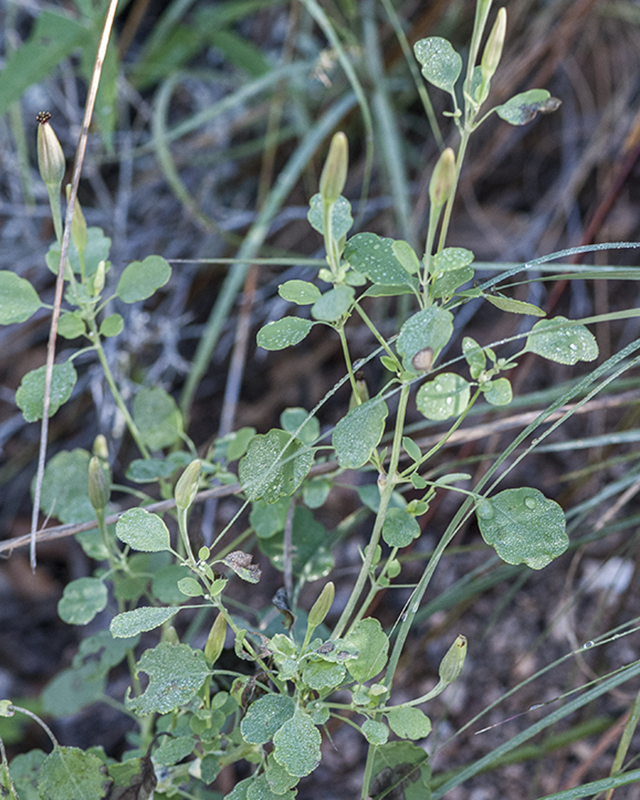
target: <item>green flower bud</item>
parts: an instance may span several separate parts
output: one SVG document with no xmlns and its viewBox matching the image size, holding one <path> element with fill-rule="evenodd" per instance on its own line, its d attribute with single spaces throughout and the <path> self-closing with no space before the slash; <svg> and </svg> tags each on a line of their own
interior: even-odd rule
<svg viewBox="0 0 640 800">
<path fill-rule="evenodd" d="M 357 406 L 367 401 L 370 397 L 366 381 L 362 372 L 358 372 L 355 377 L 356 391 L 351 394 L 349 405 L 349 410 L 351 410 Z"/>
<path fill-rule="evenodd" d="M 432 206 L 439 208 L 445 204 L 455 189 L 456 181 L 456 176 L 455 155 L 453 149 L 449 147 L 442 152 L 433 171 L 429 186 L 429 195 Z"/>
<path fill-rule="evenodd" d="M 320 179 L 319 189 L 324 201 L 334 203 L 340 196 L 346 182 L 348 163 L 348 141 L 346 135 L 342 132 L 337 132 L 332 139 L 328 155 Z"/>
<path fill-rule="evenodd" d="M 486 43 L 481 62 L 481 71 L 483 82 L 487 82 L 491 80 L 499 64 L 505 39 L 507 16 L 505 7 L 499 9 L 496 20 Z"/>
<path fill-rule="evenodd" d="M 74 205 L 71 226 L 71 238 L 74 245 L 79 253 L 85 253 L 88 242 L 87 225 L 79 200 L 76 198 Z M 71 189 L 71 185 L 67 183 L 66 190 L 67 203 L 69 200 Z"/>
<path fill-rule="evenodd" d="M 39 170 L 43 181 L 47 187 L 59 191 L 66 169 L 66 161 L 60 144 L 49 122 L 51 118 L 50 112 L 40 112 L 37 116 L 38 125 L 37 138 L 37 153 Z"/>
<path fill-rule="evenodd" d="M 99 457 L 93 456 L 90 461 L 88 472 L 88 489 L 90 502 L 96 511 L 101 511 L 105 509 L 109 501 L 111 491 L 110 486 L 110 478 Z"/>
<path fill-rule="evenodd" d="M 107 441 L 105 435 L 100 434 L 95 437 L 92 450 L 94 455 L 107 462 L 109 456 L 108 449 Z"/>
<path fill-rule="evenodd" d="M 465 659 L 467 650 L 467 638 L 463 635 L 459 635 L 442 660 L 439 667 L 439 673 L 440 681 L 443 685 L 447 685 L 456 680 L 461 673 Z"/>
<path fill-rule="evenodd" d="M 208 636 L 204 649 L 204 655 L 209 665 L 213 665 L 217 661 L 221 654 L 224 646 L 226 635 L 227 624 L 223 614 L 219 613 L 213 623 Z"/>
<path fill-rule="evenodd" d="M 98 264 L 96 271 L 93 276 L 92 285 L 92 292 L 94 297 L 98 297 L 101 293 L 104 287 L 105 283 L 106 262 L 102 259 Z"/>
<path fill-rule="evenodd" d="M 174 494 L 177 508 L 181 510 L 186 510 L 192 505 L 198 490 L 198 486 L 201 469 L 201 461 L 196 459 L 187 466 L 176 485 Z"/>
<path fill-rule="evenodd" d="M 309 612 L 307 625 L 309 630 L 313 630 L 324 621 L 331 608 L 335 595 L 335 588 L 333 582 L 329 581 L 325 586 Z"/>
</svg>

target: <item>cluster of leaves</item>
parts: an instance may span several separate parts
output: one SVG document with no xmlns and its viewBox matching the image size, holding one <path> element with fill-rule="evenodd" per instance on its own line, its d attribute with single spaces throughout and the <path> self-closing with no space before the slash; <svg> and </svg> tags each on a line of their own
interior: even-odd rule
<svg viewBox="0 0 640 800">
<path fill-rule="evenodd" d="M 461 142 L 457 155 L 447 148 L 435 167 L 430 188 L 431 211 L 425 253 L 421 258 L 407 242 L 362 232 L 347 238 L 353 223 L 350 203 L 342 194 L 347 171 L 346 136 L 334 137 L 317 194 L 311 199 L 308 220 L 325 241 L 326 263 L 315 281 L 288 281 L 279 288 L 281 297 L 310 313 L 271 322 L 258 332 L 258 344 L 270 351 L 296 345 L 317 325 L 328 326 L 342 341 L 353 397 L 351 409 L 333 430 L 331 442 L 339 470 L 371 467 L 379 473 L 376 495 L 367 501 L 376 516 L 359 575 L 339 620 L 330 632 L 324 625 L 333 601 L 333 584 L 327 583 L 308 614 L 290 612 L 304 583 L 326 577 L 332 569 L 331 538 L 312 513 L 326 501 L 333 479 L 311 474 L 321 438 L 318 420 L 304 409 L 287 409 L 278 428 L 263 435 L 248 427 L 218 441 L 200 461 L 174 399 L 160 387 L 140 387 L 129 411 L 109 370 L 102 340 L 120 334 L 124 322 L 118 313 L 103 316 L 108 302 L 142 302 L 167 283 L 172 269 L 157 255 L 128 265 L 112 293 L 106 292 L 110 243 L 99 228 L 86 228 L 79 206 L 65 270 L 67 307 L 60 319 L 59 333 L 70 340 L 85 336 L 88 345 L 54 368 L 50 414 L 70 398 L 77 377 L 72 363 L 81 351 L 94 350 L 142 457 L 128 465 L 127 478 L 139 487 L 156 483 L 163 498 L 174 497 L 173 536 L 164 517 L 141 506 L 124 512 L 115 526 L 107 526 L 112 480 L 103 440 L 97 439 L 93 454 L 82 450 L 58 454 L 47 465 L 40 507 L 66 523 L 97 517 L 98 531 L 77 536 L 86 553 L 99 563 L 94 575 L 68 584 L 57 610 L 68 624 L 86 625 L 109 606 L 110 628 L 86 637 L 71 667 L 61 672 L 43 692 L 45 712 L 64 716 L 104 697 L 109 670 L 124 661 L 130 666 L 132 685 L 121 708 L 141 721 L 137 745 L 120 764 L 103 755 L 57 745 L 49 756 L 37 750 L 1 766 L 0 783 L 14 797 L 67 798 L 66 780 L 72 774 L 77 797 L 150 797 L 215 797 L 209 788 L 223 766 L 244 759 L 257 768 L 227 796 L 232 800 L 294 797 L 299 780 L 315 771 L 321 759 L 321 730 L 331 716 L 358 715 L 358 727 L 372 748 L 363 791 L 378 798 L 401 786 L 407 798 L 429 798 L 430 767 L 424 749 L 412 743 L 429 736 L 430 720 L 417 706 L 437 695 L 460 674 L 466 650 L 464 636 L 455 641 L 440 665 L 440 680 L 428 695 L 397 706 L 391 702 L 393 675 L 414 612 L 406 615 L 393 647 L 377 619 L 364 616 L 372 598 L 401 574 L 398 554 L 421 534 L 420 522 L 436 492 L 471 478 L 458 472 L 430 482 L 421 474 L 440 446 L 425 452 L 403 431 L 410 394 L 416 386 L 415 407 L 429 421 L 454 420 L 443 438 L 460 425 L 477 401 L 503 407 L 513 399 L 507 373 L 527 351 L 569 366 L 598 356 L 595 340 L 584 326 L 561 317 L 539 320 L 527 334 L 521 351 L 505 359 L 468 336 L 461 343 L 465 374 L 439 370 L 438 361 L 454 339 L 454 309 L 480 297 L 506 312 L 544 317 L 540 308 L 474 287 L 474 255 L 464 248 L 443 246 L 467 137 L 494 111 L 510 124 L 523 124 L 549 106 L 548 92 L 526 92 L 480 116 L 502 49 L 504 14 L 500 12 L 479 65 L 475 64 L 490 4 L 479 0 L 461 111 L 457 91 L 463 61 L 446 40 L 435 37 L 418 42 L 414 51 L 429 83 L 450 93 Z M 215 478 L 220 484 L 240 482 L 260 549 L 281 571 L 287 565 L 283 531 L 290 524 L 294 597 L 279 599 L 288 632 L 265 629 L 257 633 L 230 612 L 225 593 L 230 573 L 251 585 L 261 578 L 250 554 L 220 541 L 193 553 L 187 517 L 199 491 Z M 483 537 L 505 562 L 541 569 L 568 547 L 561 506 L 533 488 L 507 489 L 491 496 L 455 487 L 467 497 Z M 346 329 L 355 314 L 368 326 L 379 347 L 375 353 L 390 377 L 377 394 L 370 398 L 350 357 Z M 29 282 L 9 272 L 0 272 L 0 324 L 23 323 L 44 305 Z M 366 313 L 371 298 L 408 295 L 418 307 L 392 338 L 385 338 Z M 204 648 L 180 641 L 171 621 L 184 608 L 216 614 Z M 27 421 L 42 418 L 45 375 L 43 367 L 26 375 L 16 396 Z M 253 664 L 252 675 L 218 668 L 229 628 L 238 660 Z M 412 606 L 419 604 L 437 561 L 457 529 L 451 527 L 413 596 Z M 141 635 L 161 628 L 161 641 L 136 658 Z M 165 737 L 152 754 L 154 763 L 165 767 L 159 778 L 150 766 L 154 729 Z M 58 242 L 47 255 L 47 265 L 56 272 L 61 250 Z M 395 423 L 388 427 L 390 395 L 399 395 Z M 20 711 L 7 700 L 0 708 L 5 717 Z M 407 487 L 417 494 L 408 504 L 399 490 Z M 389 432 L 389 447 L 379 447 Z M 139 675 L 149 679 L 143 691 Z M 440 245 L 433 246 L 440 225 Z"/>
</svg>

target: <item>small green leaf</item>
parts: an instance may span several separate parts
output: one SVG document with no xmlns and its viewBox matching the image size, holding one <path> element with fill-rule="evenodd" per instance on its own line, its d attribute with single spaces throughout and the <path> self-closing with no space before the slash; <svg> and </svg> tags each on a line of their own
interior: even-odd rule
<svg viewBox="0 0 640 800">
<path fill-rule="evenodd" d="M 272 800 L 292 800 L 296 796 L 288 791 L 296 786 L 299 781 L 298 777 L 290 775 L 283 766 L 277 762 L 271 752 L 267 760 L 267 765 L 265 775 L 270 788 L 276 797 Z M 262 795 L 257 795 L 258 800 L 262 800 Z"/>
<path fill-rule="evenodd" d="M 382 629 L 380 622 L 373 618 L 366 618 L 359 621 L 351 632 L 345 638 L 347 642 L 355 646 L 358 651 L 358 658 L 347 661 L 347 668 L 349 672 L 358 683 L 362 683 L 373 678 L 380 673 L 386 664 L 389 645 L 388 638 Z"/>
<path fill-rule="evenodd" d="M 122 315 L 115 313 L 102 320 L 99 330 L 99 333 L 104 337 L 108 338 L 116 336 L 120 334 L 124 328 L 124 321 Z"/>
<path fill-rule="evenodd" d="M 389 735 L 389 730 L 386 724 L 368 718 L 362 725 L 361 728 L 362 732 L 369 743 L 370 744 L 378 746 L 383 745 L 387 742 Z"/>
<path fill-rule="evenodd" d="M 20 277 L 13 272 L 2 270 L 0 274 L 0 324 L 5 325 L 24 322 L 32 316 L 42 305 L 39 296 L 29 281 Z"/>
<path fill-rule="evenodd" d="M 416 740 L 427 737 L 432 728 L 430 719 L 420 709 L 413 707 L 393 709 L 385 713 L 391 728 L 399 737 Z"/>
<path fill-rule="evenodd" d="M 298 407 L 285 409 L 280 416 L 280 422 L 283 428 L 287 433 L 296 434 L 303 443 L 309 445 L 313 444 L 318 439 L 320 432 L 320 425 L 317 417 L 309 416 L 309 412 L 303 408 Z"/>
<path fill-rule="evenodd" d="M 405 240 L 395 240 L 392 245 L 392 249 L 395 256 L 405 270 L 411 275 L 418 273 L 421 269 L 421 265 L 417 255 L 411 246 Z"/>
<path fill-rule="evenodd" d="M 80 312 L 75 311 L 73 312 L 64 312 L 60 317 L 58 327 L 58 334 L 67 339 L 74 339 L 84 335 L 86 332 L 86 324 Z"/>
<path fill-rule="evenodd" d="M 407 271 L 400 263 L 394 252 L 394 240 L 390 238 L 382 238 L 372 233 L 361 233 L 354 236 L 347 242 L 344 253 L 344 257 L 354 269 L 368 278 L 372 283 L 387 286 L 417 286 L 416 280 L 409 275 Z"/>
<path fill-rule="evenodd" d="M 422 66 L 422 74 L 429 83 L 447 92 L 452 93 L 462 69 L 462 59 L 452 46 L 449 41 L 441 37 L 431 37 L 415 42 L 414 51 L 416 58 Z"/>
<path fill-rule="evenodd" d="M 426 418 L 439 421 L 455 416 L 459 416 L 467 407 L 470 397 L 470 385 L 465 379 L 454 373 L 441 373 L 433 380 L 423 384 L 417 393 L 416 402 L 418 409 Z"/>
<path fill-rule="evenodd" d="M 592 361 L 598 357 L 598 346 L 594 337 L 585 326 L 576 322 L 569 320 L 562 316 L 558 316 L 548 320 L 541 320 L 534 325 L 526 341 L 525 351 L 530 351 L 555 362 L 568 365 L 573 365 L 580 361 Z"/>
<path fill-rule="evenodd" d="M 164 737 L 161 741 L 160 746 L 155 749 L 153 757 L 154 763 L 164 766 L 170 766 L 176 764 L 188 756 L 193 752 L 195 743 L 193 736 L 176 736 L 172 738 Z"/>
<path fill-rule="evenodd" d="M 412 460 L 416 462 L 420 460 L 422 456 L 422 452 L 419 446 L 409 437 L 405 436 L 402 440 L 403 447 Z"/>
<path fill-rule="evenodd" d="M 136 665 L 136 673 L 145 672 L 149 677 L 149 683 L 144 693 L 138 697 L 125 697 L 125 703 L 128 708 L 142 715 L 153 713 L 168 713 L 178 706 L 188 703 L 199 690 L 210 673 L 203 651 L 195 649 L 186 644 L 173 645 L 167 642 L 162 642 L 153 649 L 147 650 Z"/>
<path fill-rule="evenodd" d="M 134 261 L 127 266 L 121 276 L 117 286 L 116 292 L 122 301 L 129 304 L 143 300 L 153 295 L 156 291 L 167 283 L 171 276 L 171 268 L 168 262 L 160 256 L 150 255 L 142 261 Z"/>
<path fill-rule="evenodd" d="M 157 515 L 149 512 L 142 508 L 133 508 L 123 513 L 116 524 L 116 534 L 120 540 L 134 549 L 144 552 L 158 552 L 170 549 L 170 534 L 163 520 Z"/>
<path fill-rule="evenodd" d="M 310 688 L 321 692 L 324 690 L 334 688 L 341 684 L 346 674 L 346 669 L 343 664 L 320 661 L 317 662 L 313 661 L 307 664 L 303 671 L 302 678 L 305 684 Z"/>
<path fill-rule="evenodd" d="M 182 415 L 173 397 L 160 387 L 142 387 L 137 393 L 133 403 L 133 418 L 146 445 L 152 450 L 160 450 L 170 446 L 181 440 L 183 429 Z"/>
<path fill-rule="evenodd" d="M 507 489 L 490 498 L 485 498 L 476 505 L 476 514 L 480 530 L 484 540 L 491 545 L 505 562 L 512 564 L 524 563 L 533 569 L 541 569 L 565 551 L 570 544 L 565 529 L 565 518 L 561 507 L 535 489 L 526 487 L 517 489 Z"/>
<path fill-rule="evenodd" d="M 254 701 L 249 707 L 240 724 L 240 730 L 245 741 L 252 744 L 265 744 L 271 740 L 276 732 L 294 715 L 296 708 L 294 701 L 286 695 L 274 694 L 267 694 Z"/>
<path fill-rule="evenodd" d="M 121 613 L 115 616 L 111 622 L 110 629 L 112 636 L 119 638 L 129 638 L 143 632 L 155 629 L 173 617 L 181 609 L 175 605 L 167 607 L 143 607 Z"/>
<path fill-rule="evenodd" d="M 290 280 L 278 286 L 278 292 L 280 296 L 288 302 L 292 302 L 298 305 L 309 305 L 315 303 L 321 296 L 320 290 L 312 283 L 300 280 Z"/>
<path fill-rule="evenodd" d="M 382 536 L 384 540 L 389 546 L 402 548 L 409 545 L 412 541 L 420 536 L 421 530 L 419 525 L 415 518 L 402 509 L 394 508 L 389 508 L 383 525 Z"/>
<path fill-rule="evenodd" d="M 98 578 L 84 577 L 70 582 L 65 587 L 62 597 L 58 603 L 58 612 L 61 619 L 69 624 L 80 625 L 87 625 L 100 612 L 106 607 L 108 595 L 104 582 Z"/>
<path fill-rule="evenodd" d="M 89 499 L 88 486 L 88 471 L 91 454 L 85 450 L 78 448 L 71 451 L 62 451 L 53 456 L 46 466 L 41 494 L 40 507 L 44 514 L 48 515 L 52 514 L 64 523 L 79 523 L 95 518 L 94 511 Z"/>
<path fill-rule="evenodd" d="M 499 378 L 481 386 L 485 398 L 490 405 L 500 406 L 507 405 L 511 402 L 513 395 L 511 385 L 508 379 L 504 378 Z"/>
<path fill-rule="evenodd" d="M 348 200 L 342 196 L 338 198 L 333 206 L 332 215 L 332 233 L 335 240 L 339 240 L 348 233 L 353 224 L 353 220 L 351 212 L 351 206 Z M 312 227 L 322 235 L 324 235 L 323 208 L 322 196 L 318 193 L 313 195 L 310 201 L 310 209 L 307 215 L 307 218 Z"/>
<path fill-rule="evenodd" d="M 204 595 L 204 591 L 200 583 L 195 579 L 189 576 L 181 578 L 177 583 L 177 586 L 180 592 L 185 595 L 191 597 L 198 597 Z"/>
<path fill-rule="evenodd" d="M 472 267 L 465 267 L 463 268 L 441 273 L 436 276 L 431 289 L 432 294 L 435 299 L 452 297 L 455 291 L 464 284 L 473 279 L 474 275 L 474 271 Z"/>
<path fill-rule="evenodd" d="M 310 470 L 314 455 L 312 450 L 305 447 L 303 443 L 286 432 L 278 429 L 273 429 L 265 435 L 257 435 L 252 439 L 246 455 L 240 460 L 238 474 L 244 491 L 250 500 L 264 499 L 268 503 L 272 503 L 284 495 L 291 495 L 300 485 Z"/>
<path fill-rule="evenodd" d="M 335 427 L 332 438 L 332 443 L 336 451 L 336 457 L 341 467 L 348 469 L 356 469 L 364 465 L 369 459 L 373 450 L 378 444 L 382 437 L 388 412 L 387 404 L 379 399 L 372 399 L 353 408 Z"/>
<path fill-rule="evenodd" d="M 515 126 L 525 125 L 534 119 L 538 113 L 548 113 L 557 109 L 561 103 L 556 98 L 552 98 L 547 90 L 539 89 L 532 89 L 514 96 L 510 100 L 494 109 L 500 118 Z"/>
<path fill-rule="evenodd" d="M 420 352 L 428 348 L 432 349 L 434 362 L 442 349 L 449 341 L 453 333 L 453 317 L 450 312 L 437 306 L 433 305 L 418 312 L 409 318 L 402 326 L 396 344 L 398 352 L 402 357 L 404 369 L 413 372 L 417 371 L 412 362 L 414 357 Z"/>
<path fill-rule="evenodd" d="M 467 336 L 463 338 L 462 347 L 463 355 L 469 366 L 471 376 L 475 381 L 486 366 L 486 356 L 483 350 L 473 338 Z"/>
<path fill-rule="evenodd" d="M 339 284 L 322 295 L 318 301 L 312 306 L 311 313 L 316 320 L 328 322 L 336 322 L 347 313 L 353 304 L 355 295 L 355 290 L 350 286 L 343 284 Z"/>
<path fill-rule="evenodd" d="M 305 483 L 303 487 L 303 501 L 306 506 L 311 509 L 316 509 L 321 507 L 327 499 L 332 488 L 332 484 L 331 480 L 324 478 L 315 478 Z"/>
<path fill-rule="evenodd" d="M 262 500 L 255 501 L 252 505 L 252 509 L 249 516 L 250 523 L 259 538 L 267 539 L 284 529 L 291 500 L 286 496 L 273 503 L 268 503 Z"/>
<path fill-rule="evenodd" d="M 153 596 L 160 602 L 169 605 L 177 605 L 184 602 L 184 593 L 180 591 L 178 584 L 180 580 L 190 575 L 190 571 L 188 567 L 178 564 L 168 564 L 158 569 L 154 569 L 151 588 Z"/>
<path fill-rule="evenodd" d="M 474 261 L 474 253 L 462 247 L 450 247 L 442 250 L 433 257 L 432 264 L 432 272 L 436 274 L 456 271 L 468 266 Z"/>
<path fill-rule="evenodd" d="M 45 377 L 46 367 L 43 366 L 29 372 L 23 377 L 15 397 L 16 403 L 21 410 L 26 421 L 31 422 L 41 419 L 43 415 L 43 399 L 45 387 Z M 48 416 L 51 417 L 70 397 L 77 380 L 77 374 L 71 361 L 69 360 L 61 364 L 54 364 L 52 373 L 50 403 Z"/>
<path fill-rule="evenodd" d="M 546 316 L 546 312 L 534 305 L 526 302 L 517 300 L 499 295 L 485 294 L 484 298 L 490 303 L 501 310 L 512 313 L 542 317 Z"/>
<path fill-rule="evenodd" d="M 285 318 L 268 323 L 259 330 L 257 336 L 257 345 L 267 350 L 280 350 L 297 344 L 303 340 L 309 333 L 314 323 L 310 320 L 297 317 L 285 317 Z"/>
<path fill-rule="evenodd" d="M 104 795 L 103 788 L 105 777 L 103 770 L 104 762 L 95 755 L 74 747 L 56 747 L 44 761 L 40 770 L 38 785 L 39 796 L 44 800 L 93 800 Z"/>
<path fill-rule="evenodd" d="M 134 459 L 129 465 L 126 472 L 127 479 L 137 483 L 147 483 L 154 482 L 161 478 L 169 478 L 178 468 L 176 464 L 170 461 L 163 459 L 149 458 L 151 459 Z"/>
<path fill-rule="evenodd" d="M 320 762 L 321 756 L 321 734 L 309 715 L 298 708 L 292 718 L 286 721 L 273 737 L 274 749 L 274 759 L 292 775 L 302 777 L 313 772 Z"/>
</svg>

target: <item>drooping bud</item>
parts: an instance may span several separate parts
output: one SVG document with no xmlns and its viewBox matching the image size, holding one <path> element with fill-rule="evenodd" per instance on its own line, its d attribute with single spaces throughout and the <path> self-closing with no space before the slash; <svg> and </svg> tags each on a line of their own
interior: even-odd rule
<svg viewBox="0 0 640 800">
<path fill-rule="evenodd" d="M 439 676 L 442 684 L 447 685 L 456 680 L 459 676 L 462 670 L 466 656 L 467 648 L 467 638 L 463 635 L 458 635 L 457 639 L 449 649 L 442 660 L 439 667 Z"/>
<path fill-rule="evenodd" d="M 62 148 L 53 129 L 50 124 L 51 112 L 40 112 L 36 118 L 38 123 L 37 140 L 37 153 L 39 170 L 43 181 L 48 188 L 59 191 L 66 169 L 66 162 Z"/>
<path fill-rule="evenodd" d="M 79 253 L 85 253 L 88 242 L 87 225 L 77 196 L 74 205 L 70 230 L 72 241 Z M 71 185 L 67 184 L 65 188 L 68 203 L 71 190 Z"/>
<path fill-rule="evenodd" d="M 483 83 L 486 83 L 491 80 L 499 64 L 501 58 L 506 32 L 506 25 L 507 19 L 506 8 L 503 7 L 499 9 L 496 20 L 486 43 L 481 62 L 481 71 Z"/>
<path fill-rule="evenodd" d="M 217 661 L 221 654 L 224 646 L 226 635 L 227 624 L 223 614 L 219 613 L 213 623 L 208 636 L 204 649 L 204 655 L 209 665 L 213 665 Z"/>
<path fill-rule="evenodd" d="M 324 201 L 331 203 L 335 202 L 340 196 L 346 182 L 348 166 L 348 141 L 346 135 L 342 132 L 337 132 L 332 139 L 328 155 L 321 175 L 319 187 L 320 193 Z"/>
<path fill-rule="evenodd" d="M 201 461 L 196 459 L 187 466 L 176 485 L 174 494 L 177 508 L 184 511 L 192 505 L 198 490 L 198 485 L 201 468 Z"/>
<path fill-rule="evenodd" d="M 429 195 L 432 206 L 439 208 L 445 204 L 454 190 L 455 190 L 456 178 L 455 154 L 452 148 L 448 147 L 443 151 L 438 160 L 432 174 L 429 186 Z"/>
<path fill-rule="evenodd" d="M 90 461 L 88 471 L 88 491 L 91 504 L 96 511 L 101 511 L 105 509 L 109 501 L 111 491 L 110 486 L 110 479 L 104 466 L 99 457 L 93 456 Z"/>
<path fill-rule="evenodd" d="M 309 612 L 308 619 L 308 629 L 313 630 L 323 622 L 330 610 L 335 596 L 335 585 L 330 581 L 325 586 Z"/>
</svg>

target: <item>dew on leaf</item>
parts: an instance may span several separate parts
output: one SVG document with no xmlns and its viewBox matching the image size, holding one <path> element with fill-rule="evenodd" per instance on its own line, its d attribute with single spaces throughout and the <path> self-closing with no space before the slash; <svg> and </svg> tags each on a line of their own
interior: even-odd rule
<svg viewBox="0 0 640 800">
<path fill-rule="evenodd" d="M 586 642 L 585 642 L 582 647 L 584 649 L 589 649 L 593 647 L 594 646 L 594 642 L 590 640 Z"/>
<path fill-rule="evenodd" d="M 476 511 L 479 516 L 484 519 L 490 519 L 494 516 L 494 512 L 492 507 L 490 503 L 486 501 L 482 501 L 477 507 Z"/>
<path fill-rule="evenodd" d="M 528 508 L 532 510 L 536 508 L 537 504 L 537 502 L 535 498 L 531 497 L 526 497 L 528 498 L 525 498 L 524 502 L 527 507 Z"/>
</svg>

